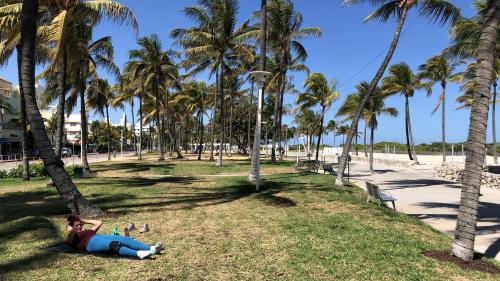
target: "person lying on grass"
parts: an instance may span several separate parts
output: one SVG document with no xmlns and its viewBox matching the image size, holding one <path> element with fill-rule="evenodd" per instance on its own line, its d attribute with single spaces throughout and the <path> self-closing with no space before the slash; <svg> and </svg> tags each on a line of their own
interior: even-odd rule
<svg viewBox="0 0 500 281">
<path fill-rule="evenodd" d="M 142 259 L 158 253 L 162 250 L 162 246 L 160 242 L 153 246 L 142 243 L 129 237 L 125 237 L 117 235 L 109 235 L 97 234 L 97 232 L 102 225 L 102 221 L 98 220 L 85 220 L 75 216 L 69 216 L 67 220 L 69 222 L 66 228 L 68 235 L 67 242 L 73 249 L 84 252 L 95 253 L 117 253 L 121 256 L 137 257 Z M 82 226 L 86 224 L 92 225 L 91 229 L 84 230 Z"/>
</svg>

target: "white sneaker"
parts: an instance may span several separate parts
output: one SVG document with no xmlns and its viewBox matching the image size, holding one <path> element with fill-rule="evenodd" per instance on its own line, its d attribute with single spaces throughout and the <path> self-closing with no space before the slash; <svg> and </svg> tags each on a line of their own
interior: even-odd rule
<svg viewBox="0 0 500 281">
<path fill-rule="evenodd" d="M 153 253 L 154 254 L 158 254 L 163 250 L 162 243 L 160 242 L 158 242 L 154 245 L 156 246 L 151 246 L 151 250 Z"/>
<path fill-rule="evenodd" d="M 152 255 L 153 253 L 152 251 L 140 250 L 138 251 L 137 252 L 137 258 L 138 256 L 141 260 Z"/>
</svg>

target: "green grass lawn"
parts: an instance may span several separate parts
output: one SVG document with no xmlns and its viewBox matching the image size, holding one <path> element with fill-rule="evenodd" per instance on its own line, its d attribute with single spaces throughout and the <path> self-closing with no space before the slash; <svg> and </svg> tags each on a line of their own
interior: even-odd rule
<svg viewBox="0 0 500 281">
<path fill-rule="evenodd" d="M 82 193 L 98 206 L 118 215 L 114 218 L 105 218 L 101 232 L 108 234 L 115 225 L 121 229 L 131 221 L 138 225 L 148 222 L 152 231 L 143 235 L 134 231 L 131 236 L 148 243 L 163 241 L 165 252 L 149 260 L 133 260 L 124 258 L 74 254 L 50 253 L 39 248 L 64 240 L 65 219 L 59 216 L 67 211 L 54 189 L 46 187 L 46 178 L 27 183 L 15 180 L 0 181 L 0 280 L 157 280 L 497 280 L 498 276 L 463 270 L 450 263 L 435 261 L 421 255 L 422 250 L 448 250 L 452 242 L 447 236 L 412 218 L 366 202 L 365 192 L 356 187 L 350 189 L 334 186 L 334 178 L 330 175 L 294 173 L 292 162 L 285 162 L 275 166 L 264 160 L 262 167 L 263 181 L 261 192 L 255 194 L 253 186 L 245 180 L 250 163 L 243 159 L 226 160 L 222 168 L 214 168 L 214 162 L 187 160 L 168 160 L 163 163 L 157 162 L 152 154 L 142 162 L 132 160 L 106 162 L 93 165 L 93 170 L 98 171 L 96 177 L 76 180 L 76 184 Z"/>
</svg>

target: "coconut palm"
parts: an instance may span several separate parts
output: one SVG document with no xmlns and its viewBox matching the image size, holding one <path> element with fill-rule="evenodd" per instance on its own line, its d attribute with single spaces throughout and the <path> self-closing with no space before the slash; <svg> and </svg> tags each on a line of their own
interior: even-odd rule
<svg viewBox="0 0 500 281">
<path fill-rule="evenodd" d="M 268 88 L 272 88 L 276 96 L 274 106 L 273 131 L 272 153 L 271 158 L 273 163 L 276 163 L 275 148 L 275 144 L 280 136 L 281 121 L 283 112 L 283 98 L 286 88 L 286 82 L 287 72 L 292 71 L 303 71 L 308 72 L 308 68 L 303 65 L 308 55 L 305 48 L 301 43 L 301 41 L 308 38 L 321 36 L 321 29 L 317 27 L 302 27 L 303 21 L 302 15 L 294 9 L 293 3 L 288 0 L 273 0 L 269 3 L 267 20 L 268 30 L 268 44 L 273 55 L 273 60 L 276 66 L 273 72 Z"/>
<path fill-rule="evenodd" d="M 306 79 L 304 86 L 306 91 L 300 94 L 297 98 L 297 103 L 303 108 L 310 108 L 315 106 L 320 105 L 321 111 L 317 144 L 315 160 L 318 160 L 321 141 L 321 137 L 323 132 L 324 115 L 329 109 L 333 102 L 334 102 L 338 99 L 340 95 L 336 88 L 337 88 L 337 83 L 336 79 L 332 79 L 329 85 L 324 75 L 320 73 L 311 73 Z"/>
<path fill-rule="evenodd" d="M 334 120 L 329 120 L 329 121 L 325 127 L 325 131 L 328 135 L 331 132 L 333 136 L 333 145 L 335 148 L 336 144 L 336 133 L 338 126 L 337 122 Z"/>
<path fill-rule="evenodd" d="M 111 41 L 111 37 L 107 36 L 99 39 L 93 42 L 91 41 L 92 33 L 92 27 L 81 23 L 75 31 L 77 33 L 74 37 L 80 39 L 77 49 L 72 52 L 73 58 L 78 64 L 77 70 L 70 68 L 69 76 L 74 81 L 69 90 L 68 97 L 66 102 L 67 112 L 71 112 L 76 105 L 79 98 L 80 102 L 80 112 L 82 128 L 81 145 L 81 159 L 84 170 L 90 171 L 87 155 L 86 147 L 88 140 L 88 127 L 82 124 L 87 124 L 87 115 L 85 95 L 88 83 L 92 81 L 98 81 L 97 67 L 105 70 L 119 79 L 120 75 L 120 71 L 113 61 L 114 57 L 114 49 Z"/>
<path fill-rule="evenodd" d="M 435 113 L 441 105 L 442 113 L 442 149 L 443 165 L 446 161 L 446 146 L 445 127 L 446 93 L 446 87 L 449 82 L 460 82 L 460 74 L 454 73 L 455 69 L 458 65 L 458 62 L 454 62 L 448 59 L 443 55 L 438 55 L 430 58 L 423 64 L 419 66 L 419 72 L 418 74 L 419 78 L 429 80 L 433 84 L 440 83 L 442 91 L 432 112 Z M 432 91 L 428 91 L 429 95 L 433 92 Z"/>
<path fill-rule="evenodd" d="M 78 62 L 74 61 L 75 56 L 73 52 L 78 52 L 78 43 L 81 39 L 75 36 L 74 29 L 83 24 L 89 24 L 93 27 L 104 18 L 110 21 L 120 23 L 129 23 L 135 32 L 138 28 L 134 14 L 125 6 L 113 0 L 100 1 L 96 0 L 87 1 L 79 0 L 65 1 L 67 0 L 57 0 L 53 1 L 46 1 L 48 9 L 52 11 L 54 15 L 51 24 L 46 26 L 41 32 L 47 36 L 47 44 L 54 47 L 50 54 L 52 62 L 39 76 L 44 77 L 53 73 L 58 73 L 59 77 L 59 100 L 57 112 L 58 112 L 58 131 L 56 139 L 56 152 L 60 155 L 63 145 L 65 101 L 67 92 L 71 83 L 68 83 L 68 72 L 70 68 L 76 66 Z"/>
<path fill-rule="evenodd" d="M 107 130 L 107 140 L 108 160 L 111 160 L 111 125 L 109 119 L 109 108 L 112 102 L 115 98 L 115 94 L 112 89 L 107 80 L 99 79 L 95 82 L 90 84 L 87 89 L 87 105 L 92 109 L 98 114 L 106 118 Z"/>
<path fill-rule="evenodd" d="M 174 103 L 181 103 L 187 112 L 196 112 L 196 116 L 198 124 L 198 134 L 199 144 L 197 148 L 198 156 L 198 160 L 201 160 L 201 155 L 202 151 L 204 126 L 203 125 L 203 118 L 206 113 L 207 103 L 206 99 L 207 87 L 203 81 L 191 81 L 184 84 L 182 92 L 175 98 Z"/>
<path fill-rule="evenodd" d="M 382 89 L 387 95 L 401 94 L 405 99 L 405 127 L 407 146 L 408 154 L 410 160 L 414 160 L 418 164 L 418 159 L 415 151 L 411 126 L 411 122 L 409 104 L 409 99 L 414 96 L 415 91 L 423 89 L 430 91 L 430 83 L 422 83 L 417 75 L 415 75 L 406 63 L 393 64 L 389 69 L 389 76 L 385 77 L 382 82 Z"/>
<path fill-rule="evenodd" d="M 489 0 L 486 7 L 481 12 L 484 16 L 484 24 L 483 24 L 476 56 L 477 65 L 475 73 L 474 84 L 476 85 L 474 93 L 474 101 L 471 108 L 469 131 L 466 149 L 466 159 L 459 210 L 452 249 L 452 254 L 464 260 L 472 260 L 474 256 L 474 244 L 477 222 L 477 212 L 479 205 L 478 201 L 479 197 L 482 175 L 482 170 L 485 154 L 485 147 L 487 127 L 487 123 L 490 99 L 490 87 L 492 83 L 493 72 L 496 55 L 496 45 L 498 38 L 500 19 L 500 1 Z"/>
<path fill-rule="evenodd" d="M 418 10 L 419 15 L 427 18 L 434 22 L 438 21 L 442 26 L 449 21 L 456 22 L 461 18 L 459 10 L 447 0 L 379 0 L 375 1 L 371 0 L 343 0 L 344 5 L 361 4 L 369 2 L 370 4 L 381 5 L 378 9 L 369 15 L 364 22 L 376 19 L 385 22 L 393 17 L 397 18 L 398 22 L 391 44 L 385 57 L 382 63 L 373 79 L 369 84 L 368 93 L 360 103 L 357 108 L 352 121 L 346 143 L 343 150 L 342 156 L 339 162 L 339 172 L 335 183 L 339 185 L 343 184 L 343 175 L 347 161 L 347 157 L 352 140 L 357 130 L 358 122 L 362 114 L 362 112 L 369 98 L 378 84 L 391 60 L 397 46 L 401 32 L 403 27 L 409 10 L 413 9 Z"/>
<path fill-rule="evenodd" d="M 479 12 L 485 8 L 487 2 L 483 1 L 475 0 L 474 5 L 477 14 L 470 19 L 463 19 L 453 26 L 450 31 L 451 45 L 444 50 L 444 54 L 453 57 L 472 61 L 462 75 L 466 81 L 462 87 L 464 91 L 464 95 L 457 98 L 457 102 L 465 104 L 458 108 L 471 107 L 473 87 L 474 71 L 475 66 L 474 59 L 477 48 L 479 44 L 479 40 L 484 22 L 484 13 Z M 496 45 L 496 56 L 495 69 L 492 81 L 492 123 L 493 149 L 494 163 L 498 164 L 496 132 L 496 90 L 500 72 L 500 37 L 498 35 Z"/>
<path fill-rule="evenodd" d="M 156 110 L 156 123 L 158 127 L 159 136 L 159 153 L 160 151 L 159 161 L 164 161 L 164 140 L 161 126 L 160 111 L 161 113 L 159 90 L 160 86 L 168 80 L 177 80 L 177 69 L 172 60 L 169 53 L 162 50 L 160 40 L 156 34 L 152 34 L 151 36 L 140 38 L 137 42 L 141 49 L 133 50 L 129 51 L 130 64 L 133 64 L 136 72 L 141 72 L 145 79 L 144 83 L 151 84 Z"/>
<path fill-rule="evenodd" d="M 370 156 L 369 154 L 370 171 L 373 172 L 373 163 L 374 141 L 374 133 L 378 126 L 377 116 L 382 115 L 386 115 L 394 117 L 398 117 L 398 112 L 396 108 L 390 107 L 385 107 L 385 99 L 389 96 L 379 89 L 375 89 L 375 91 L 370 98 L 363 114 L 367 124 L 370 128 Z M 366 94 L 368 89 L 368 84 L 364 83 L 361 87 L 365 87 L 365 91 L 361 92 L 361 94 Z"/>
<path fill-rule="evenodd" d="M 57 157 L 47 136 L 41 115 L 37 106 L 35 84 L 35 53 L 38 10 L 38 0 L 24 0 L 21 15 L 21 40 L 20 45 L 21 55 L 19 68 L 21 68 L 21 83 L 26 100 L 26 105 L 27 115 L 35 143 L 39 151 L 46 170 L 51 177 L 59 193 L 72 213 L 84 216 L 97 216 L 106 214 L 103 211 L 96 207 L 86 200 L 78 190 L 65 170 L 63 162 Z"/>
<path fill-rule="evenodd" d="M 344 146 L 345 142 L 345 137 L 348 133 L 349 131 L 349 126 L 347 125 L 342 125 L 338 127 L 336 133 L 337 137 L 338 135 L 342 135 L 342 143 Z"/>
<path fill-rule="evenodd" d="M 182 46 L 186 55 L 189 59 L 195 71 L 199 71 L 207 69 L 212 73 L 216 73 L 219 93 L 220 113 L 220 139 L 221 147 L 224 142 L 225 133 L 224 126 L 225 117 L 224 100 L 224 86 L 227 57 L 239 57 L 243 60 L 251 62 L 254 58 L 250 47 L 241 42 L 249 37 L 249 31 L 248 22 L 243 23 L 241 27 L 236 27 L 236 19 L 239 7 L 237 0 L 199 0 L 198 5 L 185 8 L 184 13 L 199 25 L 188 29 L 176 29 L 171 32 L 171 36 L 176 38 L 176 42 Z M 222 166 L 222 154 L 220 152 L 216 166 Z"/>
</svg>

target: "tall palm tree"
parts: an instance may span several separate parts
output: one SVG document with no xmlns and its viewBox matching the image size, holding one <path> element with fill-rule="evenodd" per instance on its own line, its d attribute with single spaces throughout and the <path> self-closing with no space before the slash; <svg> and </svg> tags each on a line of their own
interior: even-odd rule
<svg viewBox="0 0 500 281">
<path fill-rule="evenodd" d="M 335 148 L 336 144 L 336 133 L 338 126 L 337 122 L 334 120 L 329 120 L 329 121 L 325 127 L 325 131 L 327 134 L 331 132 L 333 136 L 333 145 Z"/>
<path fill-rule="evenodd" d="M 482 174 L 482 170 L 485 154 L 485 148 L 487 125 L 490 97 L 490 87 L 492 83 L 493 71 L 494 64 L 496 57 L 495 45 L 498 38 L 500 19 L 500 1 L 489 0 L 486 7 L 480 12 L 484 14 L 484 22 L 476 55 L 477 65 L 475 81 L 476 89 L 474 93 L 474 101 L 472 106 L 467 144 L 466 159 L 459 211 L 452 249 L 452 254 L 464 260 L 472 260 L 474 256 L 474 244 L 477 221 L 477 212 L 479 205 L 478 201 L 479 197 Z"/>
<path fill-rule="evenodd" d="M 203 118 L 206 113 L 206 97 L 207 87 L 203 81 L 191 81 L 184 84 L 182 92 L 174 99 L 174 103 L 181 103 L 184 105 L 182 107 L 188 112 L 196 112 L 196 116 L 198 124 L 198 133 L 199 145 L 197 148 L 198 156 L 198 160 L 201 160 L 202 147 L 203 143 L 203 134 L 204 130 L 203 123 Z"/>
<path fill-rule="evenodd" d="M 272 153 L 271 158 L 273 163 L 276 163 L 275 148 L 275 144 L 280 135 L 281 122 L 283 111 L 283 98 L 286 86 L 287 71 L 309 71 L 302 63 L 306 60 L 308 55 L 305 48 L 300 41 L 308 38 L 321 36 L 321 29 L 317 27 L 302 27 L 303 19 L 301 14 L 295 10 L 292 2 L 288 0 L 272 0 L 268 8 L 268 40 L 277 68 L 273 71 L 274 74 L 270 81 L 269 86 L 275 90 L 276 96 L 274 107 Z"/>
<path fill-rule="evenodd" d="M 336 136 L 337 135 L 342 135 L 342 145 L 345 145 L 345 136 L 348 134 L 349 130 L 349 126 L 347 125 L 342 125 L 337 128 Z"/>
<path fill-rule="evenodd" d="M 434 22 L 438 21 L 442 25 L 449 21 L 454 22 L 458 21 L 461 17 L 458 9 L 446 0 L 379 0 L 375 1 L 371 0 L 343 0 L 344 5 L 359 4 L 365 3 L 378 4 L 382 4 L 379 8 L 368 16 L 364 22 L 376 19 L 385 22 L 394 16 L 398 21 L 393 38 L 387 53 L 382 63 L 373 79 L 369 84 L 368 93 L 360 103 L 357 108 L 352 121 L 346 143 L 343 150 L 342 156 L 339 162 L 339 172 L 336 180 L 336 184 L 343 185 L 343 175 L 346 165 L 350 146 L 353 138 L 357 130 L 358 122 L 362 114 L 364 108 L 369 98 L 378 84 L 390 62 L 395 51 L 409 10 L 414 9 L 418 9 L 419 15 L 427 18 Z"/>
<path fill-rule="evenodd" d="M 103 37 L 93 42 L 91 41 L 92 33 L 92 27 L 86 24 L 82 24 L 75 30 L 76 34 L 75 37 L 80 39 L 77 49 L 72 52 L 75 60 L 79 67 L 75 70 L 71 71 L 69 75 L 74 82 L 69 91 L 67 101 L 67 113 L 71 112 L 76 105 L 79 98 L 80 102 L 80 112 L 82 128 L 81 143 L 81 159 L 84 170 L 90 172 L 90 167 L 87 158 L 88 128 L 87 123 L 87 115 L 85 94 L 87 89 L 87 84 L 93 81 L 98 81 L 97 67 L 104 69 L 118 79 L 120 79 L 120 71 L 113 61 L 114 57 L 114 50 L 110 36 Z"/>
<path fill-rule="evenodd" d="M 301 108 L 310 108 L 316 106 L 320 104 L 321 110 L 318 139 L 317 140 L 317 146 L 315 160 L 318 161 L 321 139 L 323 132 L 324 115 L 328 111 L 334 101 L 338 100 L 340 95 L 336 88 L 337 88 L 337 82 L 335 78 L 329 84 L 326 79 L 324 75 L 320 73 L 311 73 L 306 79 L 304 86 L 306 91 L 300 94 L 297 98 L 297 103 L 303 107 Z"/>
<path fill-rule="evenodd" d="M 98 114 L 106 118 L 107 130 L 107 142 L 108 160 L 111 160 L 111 126 L 109 118 L 109 108 L 112 102 L 115 98 L 115 94 L 112 89 L 107 80 L 102 79 L 98 79 L 95 83 L 91 83 L 87 89 L 87 105 L 91 108 Z"/>
<path fill-rule="evenodd" d="M 457 98 L 457 102 L 461 103 L 465 102 L 464 106 L 469 108 L 472 104 L 472 94 L 474 87 L 473 83 L 475 74 L 474 73 L 475 68 L 474 57 L 478 47 L 485 14 L 480 12 L 486 8 L 487 1 L 475 0 L 474 7 L 477 12 L 475 16 L 469 19 L 463 19 L 453 26 L 450 30 L 451 45 L 444 50 L 444 54 L 453 57 L 470 61 L 469 65 L 462 75 L 466 81 L 462 87 L 465 91 L 464 95 Z M 494 163 L 498 164 L 496 133 L 496 94 L 497 82 L 500 76 L 500 36 L 497 36 L 496 49 L 496 58 L 494 75 L 492 81 L 492 125 L 491 127 L 493 139 L 493 149 Z"/>
<path fill-rule="evenodd" d="M 382 89 L 387 95 L 400 94 L 405 97 L 405 128 L 407 145 L 408 155 L 410 160 L 413 160 L 418 163 L 417 155 L 414 146 L 411 124 L 409 101 L 416 91 L 423 89 L 430 91 L 430 84 L 421 82 L 418 76 L 413 73 L 409 66 L 405 63 L 393 64 L 389 69 L 390 75 L 384 78 L 382 82 Z"/>
<path fill-rule="evenodd" d="M 151 84 L 156 110 L 156 123 L 158 127 L 159 147 L 160 155 L 158 161 L 164 161 L 164 140 L 161 126 L 160 111 L 161 113 L 159 90 L 160 86 L 168 80 L 176 80 L 176 68 L 168 52 L 163 51 L 161 45 L 159 38 L 155 33 L 150 36 L 140 38 L 137 42 L 141 49 L 133 50 L 129 51 L 130 64 L 135 64 L 135 71 L 142 72 L 142 74 L 145 78 L 145 83 Z"/>
<path fill-rule="evenodd" d="M 390 107 L 385 107 L 385 99 L 389 96 L 379 89 L 375 89 L 375 91 L 370 98 L 365 109 L 364 114 L 366 122 L 370 128 L 370 156 L 369 154 L 370 171 L 373 172 L 373 163 L 374 141 L 374 134 L 375 130 L 378 126 L 377 115 L 386 115 L 394 117 L 398 117 L 398 112 L 396 108 Z M 367 90 L 366 86 L 369 86 L 365 82 L 363 86 Z M 364 91 L 360 94 L 365 94 L 368 93 Z"/>
<path fill-rule="evenodd" d="M 19 66 L 21 69 L 21 82 L 26 100 L 26 105 L 27 115 L 36 145 L 39 151 L 45 167 L 48 173 L 51 177 L 59 193 L 72 213 L 84 216 L 97 216 L 106 214 L 102 210 L 96 207 L 86 200 L 78 190 L 65 170 L 63 162 L 57 157 L 48 138 L 36 100 L 35 81 L 35 53 L 38 10 L 38 0 L 24 0 L 21 15 L 21 38 L 20 45 L 21 57 Z"/>
<path fill-rule="evenodd" d="M 460 78 L 459 74 L 453 72 L 459 63 L 451 61 L 442 55 L 438 55 L 430 58 L 423 64 L 419 66 L 420 73 L 419 71 L 418 75 L 420 78 L 429 80 L 432 84 L 436 83 L 440 83 L 442 90 L 442 92 L 438 99 L 438 100 L 432 113 L 435 113 L 438 109 L 441 105 L 442 113 L 442 151 L 443 165 L 446 161 L 446 142 L 445 131 L 446 87 L 449 82 L 459 82 Z M 429 95 L 433 92 L 432 91 L 428 91 Z"/>
<path fill-rule="evenodd" d="M 225 70 L 227 67 L 227 56 L 235 57 L 239 57 L 243 60 L 250 62 L 254 59 L 251 47 L 241 43 L 249 37 L 249 31 L 248 22 L 243 23 L 241 27 L 236 27 L 236 19 L 239 7 L 237 0 L 199 0 L 198 5 L 185 8 L 184 13 L 199 25 L 188 29 L 176 29 L 171 32 L 171 36 L 176 38 L 176 42 L 182 46 L 187 57 L 191 60 L 195 70 L 202 70 L 207 69 L 212 73 L 218 73 L 218 83 L 220 110 L 220 143 L 222 148 L 225 135 L 224 124 L 225 120 L 224 97 L 224 92 Z M 216 166 L 222 166 L 222 153 L 219 154 Z"/>
<path fill-rule="evenodd" d="M 58 73 L 59 77 L 58 129 L 56 141 L 56 151 L 60 157 L 63 145 L 64 123 L 64 118 L 66 95 L 71 83 L 68 83 L 68 70 L 73 66 L 69 63 L 75 63 L 74 58 L 74 52 L 78 51 L 77 45 L 80 38 L 75 37 L 74 27 L 84 23 L 94 26 L 104 18 L 113 22 L 130 24 L 135 32 L 138 30 L 137 22 L 135 16 L 129 8 L 113 0 L 102 1 L 96 0 L 74 0 L 70 1 L 62 0 L 55 0 L 53 1 L 46 1 L 48 7 L 54 14 L 51 24 L 46 26 L 42 33 L 47 35 L 49 45 L 54 46 L 54 50 L 50 52 L 52 63 L 42 72 L 41 77 L 45 77 L 51 73 Z"/>
</svg>

